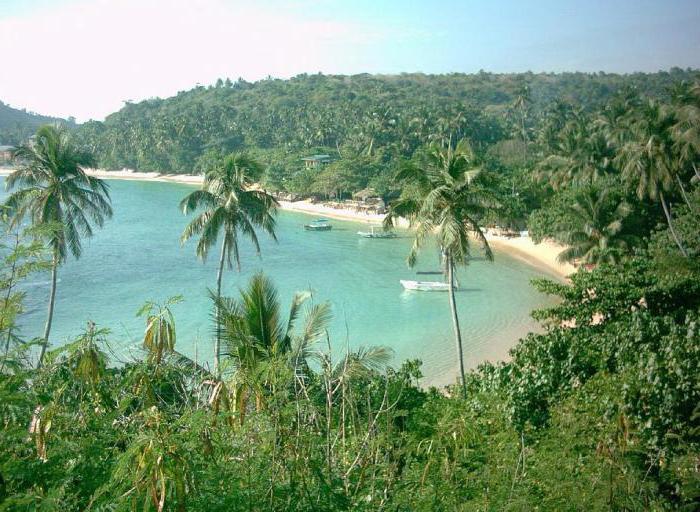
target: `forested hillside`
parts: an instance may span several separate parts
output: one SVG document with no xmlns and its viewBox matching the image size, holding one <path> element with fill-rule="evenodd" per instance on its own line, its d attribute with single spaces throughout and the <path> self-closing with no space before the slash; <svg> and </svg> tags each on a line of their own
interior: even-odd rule
<svg viewBox="0 0 700 512">
<path fill-rule="evenodd" d="M 668 72 L 629 75 L 569 73 L 561 74 L 476 74 L 424 75 L 420 74 L 335 76 L 301 75 L 289 80 L 268 79 L 256 82 L 221 80 L 211 87 L 200 86 L 167 99 L 154 99 L 128 105 L 102 122 L 90 122 L 81 126 L 80 135 L 96 149 L 102 166 L 115 169 L 125 167 L 146 171 L 192 172 L 202 155 L 210 151 L 228 152 L 243 149 L 256 152 L 268 164 L 274 164 L 272 181 L 288 181 L 298 168 L 300 156 L 319 150 L 344 160 L 361 158 L 366 173 L 373 177 L 382 173 L 395 156 L 409 157 L 425 141 L 468 136 L 479 149 L 517 137 L 532 140 L 549 107 L 555 102 L 591 110 L 600 107 L 623 89 L 658 98 L 668 98 L 671 84 L 692 79 L 697 73 L 675 69 Z"/>
<path fill-rule="evenodd" d="M 64 120 L 41 115 L 14 108 L 0 101 L 0 145 L 17 145 L 35 133 L 38 127 L 44 124 L 58 122 L 71 126 L 75 125 L 73 119 Z"/>
<path fill-rule="evenodd" d="M 226 83 L 128 107 L 101 123 L 90 123 L 75 131 L 42 127 L 32 142 L 19 148 L 19 169 L 6 180 L 12 193 L 5 202 L 0 228 L 7 233 L 0 279 L 0 510 L 250 510 L 329 511 L 537 510 L 694 511 L 700 508 L 700 82 L 694 74 L 678 71 L 653 75 L 568 75 L 345 77 L 302 76 L 287 82 Z M 460 376 L 445 390 L 423 388 L 419 360 L 389 368 L 390 352 L 380 346 L 341 350 L 326 334 L 332 308 L 304 292 L 293 295 L 288 314 L 272 281 L 260 272 L 236 292 L 220 288 L 221 276 L 241 258 L 237 243 L 276 233 L 276 199 L 252 184 L 263 181 L 267 186 L 319 195 L 342 194 L 371 184 L 388 200 L 387 228 L 396 216 L 411 220 L 409 265 L 431 236 L 443 256 Z M 83 172 L 95 162 L 80 144 L 92 143 L 102 161 L 144 169 L 201 167 L 206 181 L 178 204 L 192 218 L 179 239 L 198 238 L 192 257 L 219 253 L 216 293 L 210 290 L 213 371 L 178 351 L 197 342 L 180 334 L 170 306 L 183 298 L 143 305 L 144 331 L 140 350 L 124 361 L 114 354 L 111 331 L 91 322 L 67 344 L 57 344 L 50 331 L 59 272 L 68 257 L 80 258 L 82 245 L 112 214 L 108 184 Z M 462 336 L 470 336 L 468 322 L 460 329 L 455 300 L 454 267 L 469 264 L 475 242 L 492 255 L 480 226 L 526 224 L 534 241 L 551 237 L 566 245 L 558 257 L 579 267 L 566 283 L 538 279 L 533 285 L 554 298 L 548 307 L 532 312 L 541 328 L 520 338 L 505 361 L 494 361 L 464 373 Z M 44 336 L 30 341 L 22 333 L 26 286 L 46 286 L 49 304 Z M 311 152 L 329 152 L 334 162 L 302 170 L 299 156 Z"/>
</svg>

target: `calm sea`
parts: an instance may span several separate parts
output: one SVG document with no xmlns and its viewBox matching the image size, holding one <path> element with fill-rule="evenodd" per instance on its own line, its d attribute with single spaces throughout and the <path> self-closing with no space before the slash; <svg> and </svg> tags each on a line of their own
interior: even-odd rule
<svg viewBox="0 0 700 512">
<path fill-rule="evenodd" d="M 278 219 L 278 244 L 261 234 L 262 254 L 259 258 L 247 240 L 241 242 L 242 272 L 226 271 L 224 278 L 224 294 L 236 295 L 254 273 L 262 270 L 276 283 L 285 311 L 295 290 L 312 290 L 315 301 L 330 301 L 334 316 L 330 331 L 332 345 L 337 352 L 348 346 L 386 345 L 394 350 L 396 365 L 407 358 L 421 358 L 428 382 L 440 384 L 450 381 L 455 374 L 456 360 L 447 293 L 404 292 L 399 279 L 420 279 L 416 270 L 439 270 L 437 250 L 426 248 L 416 269 L 408 269 L 404 260 L 411 244 L 410 233 L 402 231 L 397 239 L 363 239 L 355 233 L 365 225 L 334 220 L 332 232 L 305 232 L 303 225 L 310 216 L 280 211 Z M 110 343 L 118 353 L 126 355 L 139 345 L 144 325 L 134 314 L 146 300 L 162 301 L 174 295 L 184 295 L 185 301 L 173 307 L 177 325 L 179 350 L 200 360 L 212 359 L 211 306 L 206 289 L 215 287 L 218 249 L 212 252 L 212 259 L 202 264 L 194 255 L 194 242 L 181 246 L 178 238 L 188 219 L 178 210 L 178 203 L 193 187 L 181 184 L 111 180 L 114 217 L 85 244 L 82 259 L 70 260 L 60 269 L 52 344 L 64 343 L 79 334 L 89 319 L 111 330 Z M 521 335 L 536 326 L 529 312 L 548 300 L 533 289 L 529 281 L 542 272 L 499 251 L 493 264 L 479 259 L 457 272 L 462 289 L 456 293 L 468 366 L 504 357 Z M 34 276 L 27 287 L 27 312 L 21 323 L 24 337 L 40 336 L 45 318 L 49 275 Z"/>
</svg>

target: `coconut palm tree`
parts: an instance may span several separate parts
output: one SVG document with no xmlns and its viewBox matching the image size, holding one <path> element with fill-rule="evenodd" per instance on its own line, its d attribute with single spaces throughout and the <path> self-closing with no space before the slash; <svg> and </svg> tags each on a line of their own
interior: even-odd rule
<svg viewBox="0 0 700 512">
<path fill-rule="evenodd" d="M 255 228 L 260 228 L 276 240 L 275 231 L 275 217 L 277 201 L 265 191 L 254 187 L 254 182 L 263 174 L 260 164 L 253 159 L 243 154 L 232 154 L 221 161 L 213 163 L 205 172 L 202 189 L 192 192 L 181 201 L 180 206 L 185 214 L 199 209 L 203 210 L 189 224 L 182 233 L 181 240 L 182 244 L 196 235 L 200 235 L 196 247 L 196 255 L 205 261 L 209 252 L 215 245 L 220 234 L 223 236 L 218 267 L 216 296 L 220 298 L 224 265 L 231 269 L 233 260 L 240 272 L 239 236 L 244 235 L 251 240 L 258 254 L 261 250 Z M 215 346 L 215 373 L 219 376 L 220 350 L 220 330 L 217 324 Z"/>
<path fill-rule="evenodd" d="M 635 112 L 631 112 L 627 127 L 626 142 L 622 147 L 618 157 L 624 177 L 635 186 L 639 199 L 647 198 L 652 201 L 661 203 L 671 234 L 683 256 L 687 258 L 687 253 L 674 227 L 669 204 L 666 194 L 672 192 L 675 184 L 682 186 L 679 175 L 681 159 L 675 150 L 672 132 L 676 119 L 672 111 L 655 101 L 650 100 Z"/>
<path fill-rule="evenodd" d="M 700 179 L 700 170 L 696 164 L 700 150 L 700 81 L 691 85 L 683 82 L 677 86 L 674 99 L 677 121 L 672 132 L 676 149 L 679 153 L 684 164 L 692 168 L 695 181 Z"/>
<path fill-rule="evenodd" d="M 445 271 L 449 288 L 449 301 L 457 349 L 463 393 L 466 397 L 466 387 L 462 341 L 455 300 L 455 265 L 467 265 L 470 254 L 470 235 L 475 236 L 490 261 L 493 257 L 489 245 L 478 224 L 478 220 L 488 208 L 496 206 L 496 202 L 483 190 L 479 188 L 476 179 L 480 172 L 468 141 L 464 139 L 454 148 L 431 147 L 417 160 L 403 167 L 395 178 L 404 186 L 402 195 L 390 205 L 384 224 L 390 228 L 399 217 L 405 217 L 415 230 L 414 241 L 407 259 L 408 266 L 414 266 L 419 252 L 427 239 L 433 235 L 444 257 Z"/>
<path fill-rule="evenodd" d="M 556 141 L 551 148 L 553 152 L 537 164 L 536 175 L 540 181 L 546 182 L 556 190 L 567 187 L 573 184 L 590 184 L 616 171 L 613 164 L 614 147 L 603 129 L 592 124 L 591 120 L 580 111 L 576 111 L 559 132 L 556 137 Z"/>
<path fill-rule="evenodd" d="M 7 177 L 6 186 L 8 190 L 16 189 L 8 198 L 5 203 L 12 213 L 12 225 L 17 226 L 28 216 L 34 226 L 52 226 L 46 238 L 52 253 L 52 267 L 48 311 L 38 363 L 41 366 L 48 345 L 54 310 L 58 267 L 66 260 L 69 254 L 78 259 L 82 252 L 81 238 L 93 236 L 93 224 L 101 227 L 112 214 L 108 186 L 104 181 L 87 175 L 83 169 L 94 165 L 94 157 L 75 145 L 66 129 L 59 126 L 47 125 L 39 128 L 33 140 L 18 147 L 13 154 L 19 168 Z"/>
<path fill-rule="evenodd" d="M 577 195 L 574 202 L 568 209 L 568 213 L 572 220 L 567 228 L 562 229 L 559 239 L 570 247 L 560 253 L 557 258 L 559 262 L 571 262 L 579 259 L 583 264 L 616 263 L 629 252 L 635 240 L 632 236 L 625 234 L 623 222 L 631 211 L 630 205 L 623 201 L 614 206 L 610 205 L 610 199 L 607 190 L 597 190 L 593 189 L 581 193 Z"/>
<path fill-rule="evenodd" d="M 526 120 L 529 108 L 532 102 L 530 87 L 526 84 L 521 84 L 516 91 L 516 95 L 511 106 L 512 110 L 518 112 L 519 116 L 519 132 L 518 134 L 524 142 L 528 143 L 528 135 L 526 127 Z"/>
<path fill-rule="evenodd" d="M 287 319 L 283 319 L 278 294 L 272 282 L 259 272 L 251 279 L 247 289 L 241 291 L 240 299 L 213 296 L 219 320 L 224 348 L 223 353 L 229 360 L 233 369 L 232 390 L 236 407 L 242 421 L 249 396 L 255 396 L 258 409 L 262 406 L 266 391 L 274 380 L 280 364 L 298 373 L 307 371 L 307 361 L 310 356 L 313 345 L 323 337 L 330 319 L 330 307 L 327 303 L 312 305 L 306 309 L 301 330 L 297 333 L 296 326 L 305 304 L 311 296 L 308 292 L 294 294 Z"/>
</svg>

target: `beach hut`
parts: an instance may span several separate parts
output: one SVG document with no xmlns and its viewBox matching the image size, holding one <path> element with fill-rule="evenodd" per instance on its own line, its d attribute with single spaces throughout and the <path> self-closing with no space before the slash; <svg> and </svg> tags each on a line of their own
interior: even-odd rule
<svg viewBox="0 0 700 512">
<path fill-rule="evenodd" d="M 12 152 L 16 149 L 12 146 L 6 145 L 0 145 L 0 165 L 5 164 L 10 162 L 12 158 Z"/>
<path fill-rule="evenodd" d="M 378 197 L 376 192 L 373 188 L 369 188 L 369 187 L 354 193 L 353 196 L 352 194 L 353 199 L 365 202 L 370 198 Z"/>
</svg>

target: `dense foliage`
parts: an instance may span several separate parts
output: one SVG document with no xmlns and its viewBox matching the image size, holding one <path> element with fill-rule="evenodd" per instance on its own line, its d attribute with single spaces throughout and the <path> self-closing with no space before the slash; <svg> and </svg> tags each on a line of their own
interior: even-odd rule
<svg viewBox="0 0 700 512">
<path fill-rule="evenodd" d="M 289 80 L 264 80 L 256 83 L 221 81 L 210 87 L 201 86 L 168 99 L 129 104 L 103 121 L 83 124 L 76 135 L 95 152 L 102 167 L 179 172 L 202 172 L 231 151 L 244 151 L 260 160 L 265 169 L 261 180 L 267 189 L 321 197 L 348 196 L 369 186 L 388 201 L 401 193 L 401 185 L 393 179 L 403 162 L 421 158 L 426 145 L 446 147 L 466 138 L 471 142 L 474 163 L 483 170 L 482 180 L 501 197 L 501 209 L 483 215 L 481 222 L 519 228 L 530 227 L 534 237 L 571 241 L 571 232 L 584 227 L 587 221 L 571 218 L 579 187 L 606 188 L 606 200 L 597 222 L 616 220 L 607 207 L 625 214 L 604 238 L 613 240 L 618 248 L 615 254 L 605 250 L 589 254 L 588 259 L 614 258 L 631 253 L 629 239 L 643 239 L 656 224 L 673 216 L 668 204 L 677 203 L 685 192 L 675 182 L 682 180 L 686 185 L 693 174 L 691 163 L 696 152 L 698 91 L 692 87 L 698 72 L 674 69 L 669 72 L 627 75 L 567 73 L 563 74 L 465 75 L 332 76 L 304 74 Z M 332 163 L 306 169 L 300 158 L 316 153 L 330 154 Z M 578 257 L 590 250 L 571 254 Z"/>
<path fill-rule="evenodd" d="M 656 98 L 667 98 L 669 85 L 682 80 L 693 80 L 694 72 L 674 69 L 669 72 L 630 75 L 569 73 L 561 74 L 465 74 L 435 75 L 410 74 L 375 76 L 300 75 L 289 80 L 270 79 L 257 82 L 221 80 L 211 87 L 200 86 L 167 99 L 153 99 L 127 105 L 101 122 L 90 122 L 82 125 L 80 131 L 85 140 L 92 144 L 104 167 L 191 173 L 202 154 L 211 151 L 229 152 L 239 150 L 255 151 L 268 163 L 277 163 L 276 178 L 291 178 L 301 167 L 299 159 L 320 150 L 340 159 L 360 159 L 381 169 L 390 167 L 392 156 L 409 156 L 427 140 L 470 138 L 478 150 L 511 139 L 530 139 L 543 126 L 553 129 L 546 117 L 554 100 L 581 106 L 588 111 L 601 107 L 619 90 L 629 88 Z"/>
<path fill-rule="evenodd" d="M 237 298 L 212 292 L 212 321 L 221 362 L 214 373 L 179 353 L 176 321 L 168 304 L 147 303 L 139 312 L 145 321 L 142 357 L 125 362 L 110 358 L 110 331 L 90 323 L 67 345 L 48 351 L 40 369 L 33 364 L 47 340 L 26 340 L 17 326 L 23 310 L 22 280 L 50 266 L 54 236 L 67 226 L 33 216 L 34 226 L 25 231 L 15 222 L 17 206 L 9 203 L 5 258 L 0 277 L 0 510 L 698 510 L 700 498 L 700 84 L 671 81 L 690 74 L 678 71 L 655 75 L 579 75 L 342 77 L 302 76 L 288 82 L 226 83 L 128 107 L 101 123 L 89 123 L 77 134 L 119 165 L 184 169 L 195 161 L 211 178 L 182 205 L 202 209 L 190 234 L 202 236 L 200 257 L 213 247 L 229 221 L 251 238 L 259 228 L 274 234 L 273 201 L 265 197 L 265 206 L 245 199 L 258 165 L 247 155 L 223 155 L 239 148 L 267 159 L 267 179 L 283 188 L 299 186 L 322 195 L 374 185 L 387 191 L 392 216 L 404 214 L 416 224 L 416 252 L 425 237 L 435 235 L 452 264 L 468 260 L 469 234 L 484 224 L 528 225 L 534 239 L 553 238 L 570 244 L 561 259 L 585 264 L 565 283 L 539 279 L 534 285 L 557 299 L 534 315 L 542 328 L 518 341 L 507 361 L 485 364 L 446 390 L 421 387 L 420 361 L 406 361 L 398 368 L 386 367 L 391 355 L 382 346 L 342 351 L 325 334 L 331 308 L 298 293 L 285 313 L 272 281 L 259 273 Z M 314 146 L 336 149 L 337 160 L 321 170 L 289 171 L 303 151 Z M 403 120 L 418 119 L 403 142 L 397 131 Z M 162 128 L 159 146 L 149 135 Z M 220 270 L 228 253 L 224 242 Z"/>
<path fill-rule="evenodd" d="M 0 457 L 0 506 L 4 510 L 533 510 L 652 510 L 694 509 L 700 501 L 700 380 L 700 280 L 697 272 L 680 276 L 659 271 L 660 261 L 645 254 L 617 266 L 605 265 L 575 274 L 570 285 L 544 281 L 537 285 L 561 298 L 556 305 L 537 313 L 546 330 L 527 336 L 513 350 L 510 362 L 487 365 L 468 375 L 466 400 L 455 388 L 445 393 L 420 388 L 420 363 L 407 362 L 397 370 L 385 369 L 386 352 L 376 348 L 347 353 L 332 352 L 323 335 L 329 312 L 327 305 L 307 303 L 304 295 L 294 299 L 289 319 L 281 314 L 276 293 L 269 281 L 257 275 L 239 300 L 225 299 L 224 332 L 226 363 L 222 381 L 177 352 L 176 324 L 167 306 L 145 305 L 144 358 L 114 367 L 108 356 L 109 332 L 90 324 L 74 342 L 49 353 L 40 371 L 27 366 L 30 347 L 15 337 L 3 355 L 0 382 L 3 451 Z M 34 261 L 34 251 L 20 252 L 22 261 Z"/>
</svg>

